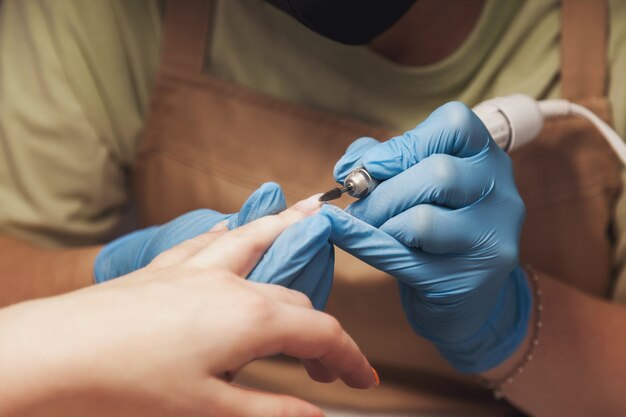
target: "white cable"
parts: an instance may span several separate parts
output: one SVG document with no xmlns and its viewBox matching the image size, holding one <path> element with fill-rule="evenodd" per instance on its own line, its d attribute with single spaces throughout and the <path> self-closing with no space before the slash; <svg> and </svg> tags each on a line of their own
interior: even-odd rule
<svg viewBox="0 0 626 417">
<path fill-rule="evenodd" d="M 622 139 L 610 126 L 594 113 L 590 110 L 582 106 L 563 99 L 555 99 L 551 100 L 544 100 L 538 102 L 539 107 L 545 118 L 552 118 L 573 115 L 585 118 L 594 124 L 594 125 L 605 138 L 623 164 L 626 166 L 626 145 Z"/>
</svg>

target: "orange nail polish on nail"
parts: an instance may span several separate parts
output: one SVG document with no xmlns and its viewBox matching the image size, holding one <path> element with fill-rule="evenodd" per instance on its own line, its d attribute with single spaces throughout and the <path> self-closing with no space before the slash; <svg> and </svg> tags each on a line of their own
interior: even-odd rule
<svg viewBox="0 0 626 417">
<path fill-rule="evenodd" d="M 378 373 L 372 366 L 371 368 L 376 384 L 376 386 L 380 386 L 380 381 Z"/>
</svg>

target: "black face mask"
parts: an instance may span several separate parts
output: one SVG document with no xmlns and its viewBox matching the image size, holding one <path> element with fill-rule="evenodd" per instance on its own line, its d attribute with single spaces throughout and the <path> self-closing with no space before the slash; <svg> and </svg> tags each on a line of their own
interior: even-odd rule
<svg viewBox="0 0 626 417">
<path fill-rule="evenodd" d="M 404 15 L 416 0 L 265 0 L 285 12 L 312 30 L 323 36 L 345 44 L 360 45 L 368 43 L 374 38 L 388 29 Z"/>
</svg>

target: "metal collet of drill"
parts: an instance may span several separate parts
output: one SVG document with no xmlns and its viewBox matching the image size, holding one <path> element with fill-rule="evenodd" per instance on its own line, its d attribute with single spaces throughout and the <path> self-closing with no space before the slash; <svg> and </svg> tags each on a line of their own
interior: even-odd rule
<svg viewBox="0 0 626 417">
<path fill-rule="evenodd" d="M 326 202 L 340 198 L 345 193 L 355 198 L 363 198 L 370 194 L 379 184 L 380 182 L 372 177 L 368 171 L 365 168 L 361 167 L 355 169 L 348 174 L 344 181 L 342 188 L 334 188 L 323 194 L 319 199 L 320 202 Z"/>
</svg>

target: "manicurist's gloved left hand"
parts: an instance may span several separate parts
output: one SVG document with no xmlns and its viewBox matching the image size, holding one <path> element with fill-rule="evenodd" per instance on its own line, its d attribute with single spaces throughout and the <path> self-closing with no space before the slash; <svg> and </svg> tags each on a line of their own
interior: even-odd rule
<svg viewBox="0 0 626 417">
<path fill-rule="evenodd" d="M 103 248 L 97 257 L 94 268 L 95 282 L 101 283 L 145 267 L 160 254 L 183 242 L 196 237 L 223 223 L 231 230 L 262 217 L 282 212 L 286 207 L 285 197 L 280 187 L 274 183 L 265 183 L 246 200 L 239 212 L 234 214 L 224 214 L 208 209 L 199 209 L 183 215 L 163 225 L 150 227 L 126 235 L 110 243 Z M 333 247 L 328 241 L 330 233 L 330 226 L 328 220 L 321 216 L 313 216 L 298 223 L 285 231 L 273 244 L 256 267 L 247 277 L 252 281 L 276 284 L 305 293 L 311 300 L 316 308 L 321 309 L 325 306 L 332 284 L 334 261 Z"/>
<path fill-rule="evenodd" d="M 299 291 L 307 295 L 316 309 L 323 310 L 328 300 L 332 287 L 334 267 L 334 247 L 329 241 L 331 233 L 331 227 L 330 222 L 325 216 L 315 215 L 295 224 L 280 235 L 247 278 L 250 281 L 275 284 Z M 309 203 L 316 203 L 317 196 Z"/>
<path fill-rule="evenodd" d="M 353 167 L 364 166 L 374 178 L 384 181 L 371 195 L 352 204 L 345 212 L 327 205 L 322 211 L 332 223 L 332 240 L 336 245 L 398 279 L 403 307 L 410 323 L 417 333 L 434 342 L 444 356 L 461 372 L 478 373 L 498 365 L 512 354 L 525 336 L 531 300 L 524 272 L 518 265 L 518 243 L 524 215 L 524 206 L 515 186 L 510 159 L 493 141 L 481 121 L 462 103 L 449 103 L 436 110 L 429 118 L 413 130 L 382 144 L 368 137 L 356 141 L 336 165 L 335 174 L 340 182 Z"/>
</svg>

